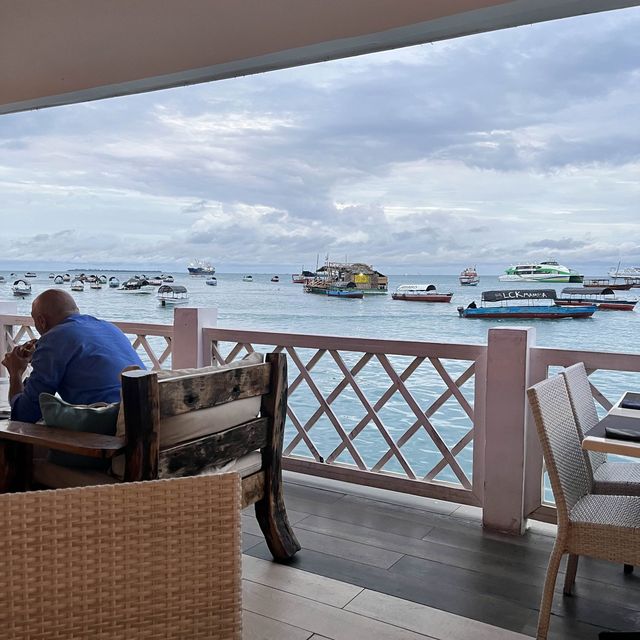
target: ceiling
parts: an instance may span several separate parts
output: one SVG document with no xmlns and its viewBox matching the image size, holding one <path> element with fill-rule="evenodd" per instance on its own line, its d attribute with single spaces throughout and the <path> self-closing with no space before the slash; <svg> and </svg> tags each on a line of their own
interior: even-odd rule
<svg viewBox="0 0 640 640">
<path fill-rule="evenodd" d="M 268 0 L 87 0 L 0 0 L 0 114 L 155 90 L 361 54 L 571 16 L 639 5 L 640 1 L 607 0 Z"/>
</svg>

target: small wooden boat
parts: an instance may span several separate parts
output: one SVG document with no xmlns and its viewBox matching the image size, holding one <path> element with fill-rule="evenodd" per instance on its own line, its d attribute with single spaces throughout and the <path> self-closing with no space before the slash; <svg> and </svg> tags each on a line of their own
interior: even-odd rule
<svg viewBox="0 0 640 640">
<path fill-rule="evenodd" d="M 135 295 L 152 294 L 155 288 L 151 285 L 149 285 L 146 279 L 134 277 L 121 284 L 123 285 L 115 290 L 120 293 Z"/>
<path fill-rule="evenodd" d="M 63 276 L 63 281 L 65 282 L 69 282 L 71 281 L 71 277 L 70 274 L 66 273 Z"/>
<path fill-rule="evenodd" d="M 608 288 L 614 290 L 630 290 L 634 284 L 632 282 L 618 283 L 612 281 L 608 278 L 604 278 L 598 279 L 593 278 L 583 281 L 583 287 L 603 289 L 601 288 Z"/>
<path fill-rule="evenodd" d="M 55 278 L 55 274 L 54 273 L 50 273 L 48 277 L 50 278 L 48 279 L 53 279 Z"/>
<path fill-rule="evenodd" d="M 333 285 L 328 287 L 325 294 L 330 297 L 349 299 L 360 299 L 364 298 L 364 292 L 357 289 L 353 283 L 347 283 L 354 286 L 345 286 Z"/>
<path fill-rule="evenodd" d="M 96 290 L 100 290 L 102 289 L 102 285 L 100 281 L 99 280 L 95 280 L 91 282 L 90 283 L 90 289 Z"/>
<path fill-rule="evenodd" d="M 25 278 L 36 278 L 37 276 L 38 275 L 34 272 L 27 271 L 24 275 Z"/>
<path fill-rule="evenodd" d="M 120 286 L 120 282 L 118 278 L 114 276 L 113 276 L 109 278 L 108 283 L 109 287 L 112 288 L 117 288 Z"/>
<path fill-rule="evenodd" d="M 279 280 L 279 276 L 275 275 L 271 278 L 271 282 L 275 283 L 279 283 L 280 279 Z"/>
<path fill-rule="evenodd" d="M 0 283 L 5 283 L 5 281 L 6 281 L 4 276 L 0 275 Z"/>
<path fill-rule="evenodd" d="M 84 283 L 82 279 L 79 278 L 74 280 L 71 284 L 71 290 L 77 292 L 85 291 L 84 290 Z"/>
<path fill-rule="evenodd" d="M 163 278 L 159 276 L 155 277 L 146 278 L 149 284 L 155 286 L 159 286 L 163 284 Z"/>
<path fill-rule="evenodd" d="M 434 284 L 407 284 L 405 285 L 400 285 L 392 295 L 392 300 L 398 300 L 422 302 L 428 302 L 449 303 L 453 295 L 453 292 L 445 293 L 438 293 Z"/>
<path fill-rule="evenodd" d="M 545 319 L 584 318 L 591 317 L 597 309 L 596 304 L 590 305 L 571 306 L 555 304 L 556 291 L 552 289 L 533 289 L 529 290 L 501 290 L 483 291 L 481 299 L 481 304 L 479 308 L 474 301 L 466 307 L 458 307 L 459 317 L 464 318 L 499 319 Z"/>
<path fill-rule="evenodd" d="M 209 286 L 217 286 L 217 279 L 213 276 L 206 279 L 205 284 Z"/>
<path fill-rule="evenodd" d="M 297 284 L 306 284 L 317 276 L 315 273 L 307 270 L 302 269 L 300 274 L 292 274 L 291 279 L 292 277 L 292 283 Z"/>
<path fill-rule="evenodd" d="M 164 274 L 161 276 L 164 283 L 173 283 L 174 281 L 174 276 L 173 276 L 169 274 L 164 275 Z"/>
<path fill-rule="evenodd" d="M 98 280 L 100 283 L 101 284 L 107 284 L 108 280 L 106 275 L 103 275 L 99 276 Z"/>
<path fill-rule="evenodd" d="M 633 311 L 638 301 L 638 298 L 633 298 L 621 299 L 616 297 L 614 291 L 611 287 L 600 288 L 586 287 L 580 288 L 564 288 L 561 293 L 561 296 L 556 298 L 556 305 L 581 306 L 596 305 L 599 309 L 608 310 Z"/>
<path fill-rule="evenodd" d="M 243 282 L 253 282 L 253 279 L 252 275 L 244 275 L 242 279 Z"/>
<path fill-rule="evenodd" d="M 177 305 L 187 303 L 189 300 L 189 296 L 186 287 L 180 285 L 166 284 L 162 284 L 159 288 L 156 296 L 160 303 L 160 305 L 164 307 L 168 305 Z"/>
<path fill-rule="evenodd" d="M 465 286 L 477 286 L 480 280 L 475 266 L 473 267 L 469 267 L 465 269 L 460 273 L 459 277 L 459 281 L 460 285 Z"/>
<path fill-rule="evenodd" d="M 56 275 L 54 278 L 54 284 L 58 285 L 62 285 L 64 282 L 63 276 L 61 275 Z"/>
<path fill-rule="evenodd" d="M 31 285 L 23 279 L 18 279 L 13 283 L 12 288 L 13 295 L 19 297 L 24 297 L 32 294 Z"/>
</svg>

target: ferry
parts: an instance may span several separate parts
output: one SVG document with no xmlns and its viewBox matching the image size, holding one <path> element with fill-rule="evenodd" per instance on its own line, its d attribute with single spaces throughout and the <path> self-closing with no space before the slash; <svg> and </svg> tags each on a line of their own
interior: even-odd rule
<svg viewBox="0 0 640 640">
<path fill-rule="evenodd" d="M 608 310 L 633 311 L 638 301 L 638 298 L 629 298 L 625 299 L 617 298 L 613 289 L 609 287 L 599 288 L 592 287 L 572 288 L 570 287 L 562 289 L 560 297 L 556 297 L 556 304 L 573 306 L 596 305 L 599 309 Z"/>
<path fill-rule="evenodd" d="M 556 303 L 556 291 L 551 289 L 499 290 L 483 291 L 481 298 L 481 306 L 477 306 L 475 302 L 470 303 L 466 308 L 461 306 L 457 309 L 460 318 L 503 319 L 543 319 L 584 318 L 591 317 L 598 307 L 594 304 L 590 305 L 570 306 Z"/>
<path fill-rule="evenodd" d="M 453 295 L 453 292 L 443 293 L 438 292 L 435 284 L 406 284 L 400 285 L 392 295 L 392 300 L 398 300 L 422 302 L 449 303 Z"/>
<path fill-rule="evenodd" d="M 465 286 L 477 286 L 480 280 L 475 266 L 473 267 L 469 267 L 465 269 L 460 273 L 459 277 L 459 281 L 460 285 Z"/>
<path fill-rule="evenodd" d="M 208 261 L 204 261 L 199 259 L 194 259 L 188 266 L 188 271 L 190 275 L 195 276 L 211 276 L 215 274 L 215 268 Z"/>
<path fill-rule="evenodd" d="M 583 283 L 584 276 L 575 271 L 552 260 L 536 263 L 524 263 L 510 266 L 506 269 L 505 274 L 499 276 L 499 280 L 508 282 L 523 281 L 539 282 L 562 283 Z"/>
</svg>

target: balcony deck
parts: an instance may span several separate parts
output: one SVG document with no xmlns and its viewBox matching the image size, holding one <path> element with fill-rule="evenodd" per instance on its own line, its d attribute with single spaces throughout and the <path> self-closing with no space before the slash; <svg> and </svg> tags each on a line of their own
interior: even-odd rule
<svg viewBox="0 0 640 640">
<path fill-rule="evenodd" d="M 260 561 L 271 559 L 251 513 L 244 516 L 245 637 L 249 640 L 260 638 L 300 639 L 413 638 L 512 640 L 535 635 L 538 607 L 549 553 L 554 540 L 555 526 L 535 522 L 525 537 L 512 537 L 482 531 L 480 509 L 287 473 L 286 498 L 290 518 L 303 548 L 289 568 Z M 574 598 L 562 598 L 560 594 L 564 573 L 558 578 L 550 638 L 588 640 L 604 629 L 640 629 L 640 576 L 625 576 L 620 566 L 581 558 Z"/>
</svg>

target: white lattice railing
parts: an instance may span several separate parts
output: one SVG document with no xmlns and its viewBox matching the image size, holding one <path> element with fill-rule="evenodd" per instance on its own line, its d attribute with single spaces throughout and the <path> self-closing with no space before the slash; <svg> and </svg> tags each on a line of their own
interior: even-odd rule
<svg viewBox="0 0 640 640">
<path fill-rule="evenodd" d="M 134 348 L 149 367 L 153 369 L 160 369 L 164 365 L 169 366 L 171 362 L 173 334 L 173 325 L 150 324 L 123 322 L 114 322 L 130 339 Z M 34 328 L 34 321 L 30 316 L 10 315 L 0 315 L 0 345 L 4 345 L 4 350 L 8 351 L 18 344 L 39 336 Z"/>
<path fill-rule="evenodd" d="M 255 350 L 285 352 L 289 359 L 289 397 L 285 443 L 285 468 L 297 471 L 471 504 L 482 504 L 481 466 L 473 464 L 477 453 L 473 446 L 479 420 L 476 409 L 480 401 L 475 378 L 477 363 L 485 357 L 486 346 L 477 345 L 445 344 L 276 333 L 221 329 L 204 329 L 204 340 L 212 344 L 212 356 L 219 364 L 228 363 Z"/>
</svg>

